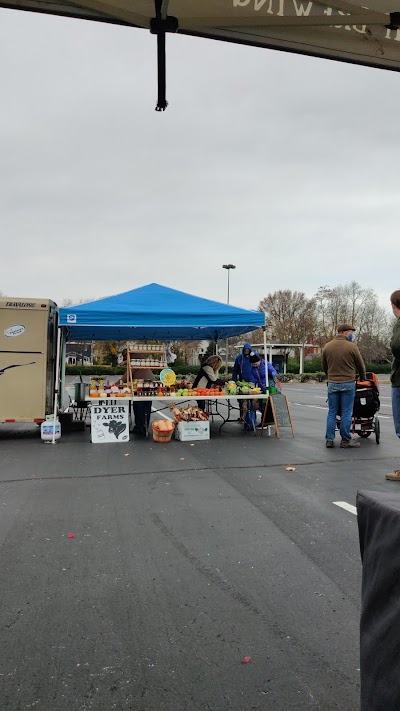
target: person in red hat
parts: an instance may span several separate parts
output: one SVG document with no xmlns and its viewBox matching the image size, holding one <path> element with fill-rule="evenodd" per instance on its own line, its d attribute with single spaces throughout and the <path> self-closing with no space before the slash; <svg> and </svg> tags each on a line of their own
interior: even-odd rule
<svg viewBox="0 0 400 711">
<path fill-rule="evenodd" d="M 340 447 L 345 448 L 360 447 L 359 442 L 354 442 L 351 437 L 351 425 L 356 386 L 357 370 L 360 376 L 361 380 L 365 380 L 366 376 L 365 364 L 358 348 L 353 341 L 355 329 L 351 324 L 343 323 L 338 325 L 336 337 L 325 345 L 322 354 L 322 366 L 328 380 L 328 411 L 326 431 L 326 447 L 334 447 L 334 442 L 337 416 L 340 412 L 340 428 L 341 440 Z"/>
</svg>

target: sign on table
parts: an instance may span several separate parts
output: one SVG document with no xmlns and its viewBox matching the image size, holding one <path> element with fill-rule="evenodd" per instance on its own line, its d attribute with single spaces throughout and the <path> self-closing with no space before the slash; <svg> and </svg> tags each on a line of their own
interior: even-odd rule
<svg viewBox="0 0 400 711">
<path fill-rule="evenodd" d="M 168 368 L 164 368 L 160 373 L 160 380 L 165 386 L 169 386 L 173 385 L 176 381 L 176 375 L 175 373 L 172 369 Z"/>
<path fill-rule="evenodd" d="M 94 443 L 106 443 L 125 442 L 129 440 L 129 405 L 126 403 L 113 405 L 101 405 L 93 404 L 91 411 L 91 441 Z"/>
</svg>

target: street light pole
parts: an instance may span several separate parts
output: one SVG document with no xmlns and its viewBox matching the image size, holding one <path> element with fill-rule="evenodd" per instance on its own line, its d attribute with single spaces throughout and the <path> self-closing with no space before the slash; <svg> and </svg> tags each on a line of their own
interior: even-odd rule
<svg viewBox="0 0 400 711">
<path fill-rule="evenodd" d="M 222 268 L 226 269 L 228 273 L 227 288 L 227 303 L 229 306 L 230 300 L 230 270 L 236 268 L 236 266 L 232 264 L 224 264 L 226 265 L 222 265 Z M 227 376 L 228 372 L 228 339 L 226 339 L 226 360 L 225 373 Z"/>
</svg>

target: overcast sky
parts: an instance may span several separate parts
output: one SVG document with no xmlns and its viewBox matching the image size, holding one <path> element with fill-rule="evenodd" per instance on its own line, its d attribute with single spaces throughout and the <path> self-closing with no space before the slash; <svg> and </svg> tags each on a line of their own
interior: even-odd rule
<svg viewBox="0 0 400 711">
<path fill-rule="evenodd" d="M 375 289 L 384 305 L 393 289 L 400 288 L 399 208 L 400 204 L 400 74 L 236 45 L 180 36 L 167 36 L 167 112 L 156 114 L 156 39 L 145 31 L 0 9 L 0 231 L 1 237 L 0 290 L 10 296 L 81 299 L 109 295 L 154 282 L 216 300 L 226 301 L 227 272 L 221 266 L 229 261 L 238 267 L 231 274 L 231 303 L 253 309 L 269 291 L 287 288 L 313 294 L 319 286 L 355 281 Z"/>
</svg>

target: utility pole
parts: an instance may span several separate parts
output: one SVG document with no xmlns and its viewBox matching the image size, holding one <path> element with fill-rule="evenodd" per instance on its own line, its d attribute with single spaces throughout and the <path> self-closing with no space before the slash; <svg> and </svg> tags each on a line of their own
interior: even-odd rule
<svg viewBox="0 0 400 711">
<path fill-rule="evenodd" d="M 222 268 L 227 270 L 228 274 L 227 287 L 227 303 L 229 306 L 230 300 L 230 270 L 236 268 L 236 266 L 232 264 L 224 264 L 226 265 L 222 265 Z M 225 372 L 226 377 L 228 373 L 228 339 L 226 339 L 226 350 L 225 359 L 226 361 Z"/>
</svg>

